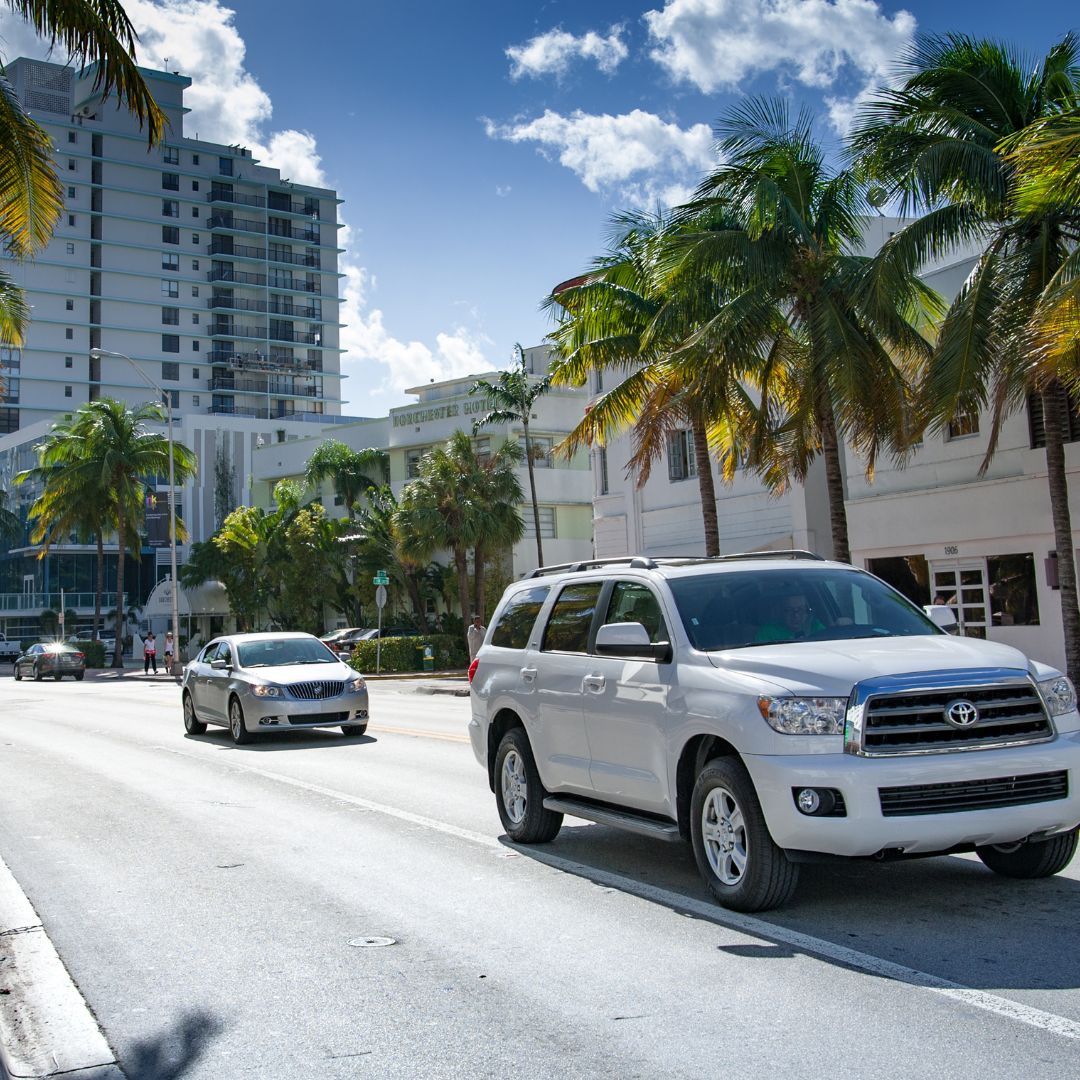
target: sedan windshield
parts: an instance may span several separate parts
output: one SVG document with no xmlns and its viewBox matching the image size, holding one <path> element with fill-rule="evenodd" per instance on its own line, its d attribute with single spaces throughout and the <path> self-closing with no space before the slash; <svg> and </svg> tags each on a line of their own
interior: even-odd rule
<svg viewBox="0 0 1080 1080">
<path fill-rule="evenodd" d="M 930 635 L 942 633 L 922 611 L 900 594 L 876 578 L 856 570 L 831 569 L 809 570 L 804 567 L 801 571 L 737 571 L 670 579 L 670 586 L 689 639 L 695 648 L 708 651 L 801 641 L 827 641 L 857 638 Z"/>
<path fill-rule="evenodd" d="M 280 639 L 267 639 L 238 644 L 239 666 L 243 668 L 313 664 L 340 664 L 340 659 L 320 641 L 313 638 L 284 638 Z"/>
</svg>

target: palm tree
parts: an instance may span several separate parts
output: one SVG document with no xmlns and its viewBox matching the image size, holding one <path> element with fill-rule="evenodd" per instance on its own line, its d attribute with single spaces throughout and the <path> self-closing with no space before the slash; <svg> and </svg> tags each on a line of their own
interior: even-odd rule
<svg viewBox="0 0 1080 1080">
<path fill-rule="evenodd" d="M 472 424 L 474 434 L 488 424 L 520 424 L 523 432 L 525 460 L 527 464 L 537 552 L 537 566 L 544 565 L 539 509 L 536 491 L 533 454 L 530 433 L 530 423 L 535 402 L 550 389 L 552 378 L 550 373 L 539 379 L 531 379 L 527 368 L 524 350 L 520 343 L 515 343 L 517 366 L 501 372 L 495 383 L 483 379 L 477 380 L 469 391 L 470 395 L 482 394 L 490 404 L 490 410 Z"/>
<path fill-rule="evenodd" d="M 167 123 L 135 63 L 136 32 L 118 0 L 4 0 L 7 7 L 68 56 L 77 70 L 90 63 L 95 90 L 106 96 L 112 94 L 144 124 L 150 145 L 160 141 Z M 0 75 L 0 239 L 14 257 L 27 257 L 47 244 L 63 209 L 63 189 L 53 167 L 51 142 L 45 130 L 25 112 L 10 82 Z M 29 315 L 22 293 L 6 273 L 0 272 L 0 339 L 19 345 Z"/>
<path fill-rule="evenodd" d="M 467 445 L 470 454 L 462 459 L 463 472 L 467 471 L 475 477 L 475 499 L 483 519 L 483 528 L 478 531 L 473 544 L 474 588 L 473 609 L 486 619 L 486 562 L 489 556 L 507 551 L 523 537 L 525 530 L 518 508 L 524 498 L 518 476 L 523 451 L 514 443 L 505 440 L 494 452 L 481 456 L 476 454 L 470 442 L 457 439 L 456 448 L 462 452 Z M 539 541 L 539 524 L 537 518 L 537 537 Z"/>
<path fill-rule="evenodd" d="M 1080 236 L 1080 202 L 1045 200 L 1049 188 L 1030 188 L 1031 174 L 1019 171 L 1006 152 L 1010 144 L 1037 141 L 1056 120 L 1075 110 L 1080 99 L 1080 39 L 1069 33 L 1036 64 L 995 42 L 954 34 L 917 41 L 904 61 L 899 86 L 881 92 L 865 106 L 851 144 L 864 169 L 909 211 L 925 213 L 886 243 L 881 257 L 906 270 L 965 243 L 977 243 L 982 254 L 945 315 L 924 388 L 931 425 L 939 430 L 958 415 L 990 408 L 992 420 L 983 473 L 995 452 L 1002 421 L 1034 392 L 1042 396 L 1049 493 L 1053 519 L 1068 674 L 1080 679 L 1080 613 L 1064 457 L 1064 393 L 1060 379 L 1072 373 L 1032 328 L 1058 289 L 1076 275 L 1075 249 Z"/>
<path fill-rule="evenodd" d="M 374 447 L 356 451 L 333 438 L 323 441 L 308 460 L 304 478 L 306 483 L 317 490 L 326 479 L 331 480 L 335 495 L 341 499 L 350 521 L 354 519 L 357 501 L 371 489 L 378 487 L 387 480 L 388 457 L 385 451 Z"/>
<path fill-rule="evenodd" d="M 736 322 L 747 339 L 756 338 L 762 365 L 757 377 L 761 397 L 759 419 L 776 437 L 781 471 L 802 481 L 817 454 L 824 458 L 834 559 L 850 561 L 841 451 L 844 439 L 866 458 L 869 475 L 883 449 L 901 457 L 911 438 L 910 383 L 931 347 L 920 331 L 937 300 L 911 270 L 852 254 L 862 240 L 864 217 L 871 213 L 861 182 L 851 170 L 830 170 L 807 111 L 792 122 L 784 101 L 754 98 L 732 111 L 718 126 L 719 150 L 726 162 L 702 183 L 685 212 L 690 223 L 700 214 L 721 212 L 734 218 L 737 227 L 711 229 L 677 239 L 686 250 L 678 270 L 708 275 L 731 297 L 691 340 L 693 347 L 705 347 L 716 334 L 725 339 Z M 777 462 L 758 455 L 754 464 L 775 473 Z"/>
<path fill-rule="evenodd" d="M 164 423 L 164 411 L 158 403 L 147 403 L 132 409 L 122 402 L 106 398 L 84 404 L 75 412 L 70 422 L 62 422 L 55 441 L 45 441 L 50 464 L 63 472 L 63 478 L 53 483 L 69 491 L 107 492 L 110 500 L 108 514 L 115 527 L 117 539 L 117 612 L 123 607 L 125 561 L 129 537 L 138 533 L 142 520 L 148 478 L 167 475 L 169 462 L 169 443 L 166 436 L 150 429 L 147 425 Z M 197 458 L 184 444 L 173 442 L 174 477 L 176 485 L 183 485 L 197 470 Z M 122 667 L 123 625 L 119 613 L 116 622 L 116 648 L 112 666 Z M 16 483 L 30 478 L 34 472 L 28 471 L 16 476 Z M 39 469 L 47 465 L 39 457 Z M 52 522 L 43 521 L 47 530 Z"/>
</svg>

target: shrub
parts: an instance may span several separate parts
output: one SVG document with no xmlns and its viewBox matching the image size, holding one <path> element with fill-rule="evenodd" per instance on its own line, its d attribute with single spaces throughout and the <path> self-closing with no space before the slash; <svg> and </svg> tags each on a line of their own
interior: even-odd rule
<svg viewBox="0 0 1080 1080">
<path fill-rule="evenodd" d="M 102 668 L 106 667 L 105 645 L 99 640 L 84 640 L 70 643 L 84 653 L 86 668 Z"/>
<path fill-rule="evenodd" d="M 434 653 L 434 671 L 464 670 L 468 665 L 468 650 L 465 638 L 450 634 L 431 634 L 427 636 L 387 638 L 382 640 L 380 652 L 380 671 L 387 673 L 419 672 L 423 670 L 423 647 L 430 644 Z M 376 669 L 376 641 L 362 641 L 355 647 L 348 663 L 357 670 L 366 673 L 374 673 Z"/>
</svg>

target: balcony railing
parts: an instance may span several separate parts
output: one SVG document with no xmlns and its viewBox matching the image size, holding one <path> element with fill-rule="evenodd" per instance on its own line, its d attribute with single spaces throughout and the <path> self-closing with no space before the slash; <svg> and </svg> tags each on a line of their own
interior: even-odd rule
<svg viewBox="0 0 1080 1080">
<path fill-rule="evenodd" d="M 250 259 L 265 260 L 267 252 L 265 248 L 242 245 L 230 244 L 222 238 L 216 238 L 208 247 L 208 252 L 212 255 Z"/>
<path fill-rule="evenodd" d="M 309 282 L 302 280 L 283 279 L 278 276 L 243 272 L 230 267 L 212 269 L 207 275 L 207 279 L 212 282 L 216 281 L 229 282 L 234 284 L 261 287 L 268 286 L 277 289 L 292 291 L 298 291 L 321 295 L 322 290 L 320 281 Z"/>
<path fill-rule="evenodd" d="M 227 377 L 216 377 L 208 381 L 212 391 L 240 393 L 320 397 L 317 387 L 291 380 L 283 380 L 279 377 L 271 381 L 266 380 L 260 381 L 244 379 L 231 379 Z"/>
<path fill-rule="evenodd" d="M 321 345 L 322 333 L 308 332 L 302 332 L 293 330 L 275 329 L 271 327 L 269 337 L 273 340 L 312 345 Z"/>
<path fill-rule="evenodd" d="M 270 314 L 285 316 L 310 320 L 322 320 L 322 315 L 321 307 L 310 306 L 308 307 L 292 305 L 272 298 L 268 308 Z"/>
<path fill-rule="evenodd" d="M 207 306 L 212 309 L 227 309 L 265 313 L 268 305 L 266 301 L 215 295 L 207 301 Z"/>
<path fill-rule="evenodd" d="M 256 312 L 309 320 L 322 320 L 321 308 L 312 306 L 306 307 L 292 305 L 275 298 L 268 301 L 215 295 L 207 301 L 207 306 L 212 309 L 227 309 Z"/>
<path fill-rule="evenodd" d="M 0 593 L 0 612 L 24 612 L 38 610 L 53 610 L 59 612 L 63 603 L 63 609 L 92 612 L 95 605 L 95 594 L 91 592 L 39 593 L 17 592 L 19 593 Z M 102 594 L 102 612 L 105 613 L 116 608 L 116 592 L 107 592 Z"/>
<path fill-rule="evenodd" d="M 205 354 L 213 365 L 223 365 L 232 370 L 240 371 L 245 370 L 301 374 L 322 372 L 321 362 L 272 354 L 268 356 L 258 351 L 216 350 Z"/>
<path fill-rule="evenodd" d="M 236 204 L 264 208 L 266 207 L 266 199 L 262 196 L 246 195 L 217 186 L 213 186 L 208 194 L 208 201 L 215 202 L 228 202 Z"/>
<path fill-rule="evenodd" d="M 284 201 L 273 199 L 268 206 L 271 213 L 276 212 L 299 214 L 318 219 L 320 215 L 318 206 L 296 201 Z"/>
<path fill-rule="evenodd" d="M 255 338 L 263 339 L 267 337 L 268 328 L 264 325 L 247 325 L 219 322 L 210 323 L 209 334 L 213 337 L 225 337 L 230 338 L 234 337 Z"/>
<path fill-rule="evenodd" d="M 265 234 L 267 230 L 267 223 L 263 221 L 235 217 L 231 214 L 214 214 L 208 220 L 208 228 L 213 229 L 220 228 L 238 231 L 245 231 Z"/>
<path fill-rule="evenodd" d="M 297 253 L 285 251 L 274 251 L 272 247 L 269 254 L 269 260 L 313 268 L 320 268 L 320 259 L 318 253 Z"/>
<path fill-rule="evenodd" d="M 284 226 L 271 222 L 268 231 L 270 236 L 279 236 L 306 242 L 317 243 L 321 242 L 321 233 L 318 227 L 300 227 Z"/>
<path fill-rule="evenodd" d="M 312 411 L 297 411 L 290 413 L 284 413 L 264 407 L 253 407 L 217 404 L 209 406 L 206 413 L 213 415 L 228 415 L 250 417 L 275 420 L 320 420 L 324 419 L 325 414 Z"/>
</svg>

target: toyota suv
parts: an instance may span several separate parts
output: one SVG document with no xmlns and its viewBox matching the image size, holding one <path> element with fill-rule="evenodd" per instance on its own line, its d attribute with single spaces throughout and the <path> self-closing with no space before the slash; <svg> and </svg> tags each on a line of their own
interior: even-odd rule
<svg viewBox="0 0 1080 1080">
<path fill-rule="evenodd" d="M 1076 849 L 1080 807 L 1080 724 L 1073 685 L 1062 673 L 1006 645 L 947 634 L 948 608 L 921 609 L 872 574 L 802 551 L 715 558 L 626 558 L 543 568 L 506 589 L 472 668 L 470 736 L 509 839 L 526 844 L 553 841 L 565 814 L 663 839 L 691 841 L 700 873 L 720 904 L 739 911 L 763 910 L 784 903 L 795 890 L 800 863 L 838 857 L 889 859 L 972 851 L 994 872 L 1016 878 L 1046 877 L 1065 869 Z"/>
</svg>

